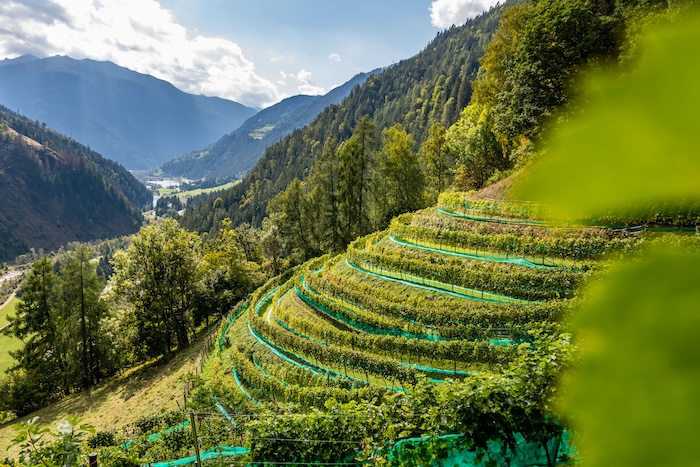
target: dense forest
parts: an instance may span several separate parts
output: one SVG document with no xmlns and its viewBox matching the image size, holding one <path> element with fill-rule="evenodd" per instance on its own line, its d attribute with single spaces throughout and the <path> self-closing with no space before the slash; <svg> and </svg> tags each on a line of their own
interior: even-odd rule
<svg viewBox="0 0 700 467">
<path fill-rule="evenodd" d="M 479 65 L 478 61 L 498 24 L 499 16 L 504 7 L 498 7 L 468 22 L 464 26 L 452 28 L 441 33 L 419 54 L 390 67 L 381 73 L 370 76 L 362 86 L 354 89 L 348 97 L 339 104 L 328 107 L 307 127 L 295 131 L 283 140 L 267 149 L 263 157 L 241 183 L 221 196 L 224 217 L 229 217 L 235 225 L 246 222 L 259 227 L 266 215 L 266 206 L 270 199 L 286 188 L 294 178 L 304 179 L 309 173 L 310 168 L 319 157 L 324 143 L 329 138 L 335 145 L 347 140 L 362 117 L 370 116 L 376 128 L 382 129 L 400 123 L 419 145 L 426 139 L 433 122 L 448 126 L 457 119 L 462 108 L 468 104 L 471 94 L 471 82 L 476 76 Z M 206 232 L 216 225 L 218 215 L 212 198 L 211 202 L 185 214 L 182 223 L 186 228 Z"/>
<path fill-rule="evenodd" d="M 56 249 L 69 242 L 113 237 L 135 232 L 142 223 L 140 209 L 149 203 L 152 196 L 149 190 L 121 166 L 102 157 L 71 139 L 50 130 L 41 125 L 2 108 L 0 112 L 0 188 L 4 207 L 0 216 L 0 259 L 8 260 L 26 252 L 31 248 Z"/>
</svg>

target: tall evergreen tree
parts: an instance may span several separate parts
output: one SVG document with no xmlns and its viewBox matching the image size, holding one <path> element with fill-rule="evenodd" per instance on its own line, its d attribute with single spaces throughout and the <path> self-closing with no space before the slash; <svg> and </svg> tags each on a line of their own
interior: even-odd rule
<svg viewBox="0 0 700 467">
<path fill-rule="evenodd" d="M 321 218 L 320 222 L 321 230 L 321 238 L 325 239 L 324 250 L 333 251 L 340 251 L 344 245 L 340 242 L 340 214 L 338 182 L 338 173 L 339 169 L 338 148 L 331 138 L 327 138 L 324 144 L 320 158 L 317 162 L 312 170 L 311 184 L 320 188 L 320 194 L 319 198 L 321 213 Z"/>
<path fill-rule="evenodd" d="M 431 186 L 435 189 L 436 193 L 438 194 L 445 190 L 449 182 L 449 170 L 451 165 L 446 147 L 446 128 L 437 122 L 430 127 L 428 139 L 424 143 L 422 147 L 426 161 L 429 175 L 432 180 Z"/>
<path fill-rule="evenodd" d="M 425 181 L 417 155 L 412 149 L 415 144 L 412 138 L 400 123 L 382 131 L 382 148 L 380 152 L 381 163 L 380 170 L 383 180 L 386 185 L 387 201 L 387 209 L 384 213 L 382 221 L 386 223 L 393 217 L 403 212 L 416 210 L 422 207 Z"/>
<path fill-rule="evenodd" d="M 10 354 L 18 361 L 11 371 L 16 372 L 23 371 L 28 381 L 33 385 L 39 399 L 49 400 L 62 392 L 68 392 L 67 382 L 64 377 L 66 370 L 65 346 L 62 340 L 65 335 L 60 318 L 59 299 L 59 282 L 48 257 L 44 256 L 33 263 L 32 268 L 24 282 L 22 299 L 17 306 L 17 315 L 13 320 L 12 334 L 24 341 L 24 347 Z"/>
<path fill-rule="evenodd" d="M 342 227 L 342 235 L 344 243 L 348 243 L 354 238 L 367 232 L 369 228 L 369 200 L 371 167 L 376 149 L 376 128 L 370 117 L 364 116 L 359 121 L 350 139 L 340 147 L 338 186 Z"/>
<path fill-rule="evenodd" d="M 91 262 L 92 254 L 86 245 L 81 245 L 73 252 L 68 254 L 66 259 L 61 268 L 61 300 L 63 320 L 70 329 L 77 329 L 79 333 L 70 335 L 71 344 L 69 349 L 77 355 L 69 355 L 71 365 L 70 372 L 80 383 L 83 388 L 87 388 L 100 380 L 103 374 L 102 363 L 104 351 L 100 347 L 100 324 L 107 311 L 100 299 L 102 284 L 97 275 L 95 266 Z"/>
</svg>

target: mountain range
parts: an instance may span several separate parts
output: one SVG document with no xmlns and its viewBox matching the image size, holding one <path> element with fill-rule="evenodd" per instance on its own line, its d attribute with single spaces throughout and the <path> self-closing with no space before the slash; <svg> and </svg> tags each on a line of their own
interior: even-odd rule
<svg viewBox="0 0 700 467">
<path fill-rule="evenodd" d="M 400 123 L 412 137 L 416 150 L 427 139 L 429 130 L 433 124 L 438 123 L 447 128 L 459 118 L 461 110 L 468 104 L 472 93 L 471 83 L 476 77 L 480 66 L 479 59 L 497 27 L 502 12 L 511 2 L 506 2 L 466 22 L 463 26 L 453 27 L 440 33 L 418 54 L 372 75 L 338 104 L 327 107 L 308 125 L 292 132 L 278 142 L 268 147 L 261 158 L 239 184 L 186 211 L 180 223 L 190 230 L 209 231 L 217 220 L 227 217 L 236 225 L 247 222 L 259 227 L 267 214 L 267 204 L 276 195 L 285 189 L 295 178 L 304 179 L 319 156 L 326 139 L 338 144 L 349 139 L 357 122 L 364 116 L 369 116 L 379 131 Z M 222 202 L 214 205 L 219 197 Z"/>
<path fill-rule="evenodd" d="M 187 152 L 202 148 L 230 132 L 256 113 L 257 109 L 224 99 L 184 93 L 169 83 L 151 76 L 138 73 L 108 62 L 89 60 L 77 60 L 64 56 L 56 56 L 42 59 L 29 55 L 0 61 L 0 104 L 34 120 L 46 123 L 50 128 L 67 135 L 132 170 L 154 169 L 163 163 Z"/>
<path fill-rule="evenodd" d="M 299 95 L 287 98 L 278 103 L 263 110 L 251 117 L 238 128 L 202 150 L 191 152 L 175 160 L 166 163 L 160 167 L 163 174 L 173 176 L 180 176 L 193 179 L 219 179 L 223 181 L 242 177 L 263 155 L 267 147 L 279 141 L 294 130 L 305 126 L 312 122 L 315 117 L 330 105 L 339 103 L 357 86 L 363 84 L 369 76 L 380 71 L 375 70 L 369 73 L 360 73 L 344 84 L 335 88 L 326 94 L 318 96 Z"/>
</svg>

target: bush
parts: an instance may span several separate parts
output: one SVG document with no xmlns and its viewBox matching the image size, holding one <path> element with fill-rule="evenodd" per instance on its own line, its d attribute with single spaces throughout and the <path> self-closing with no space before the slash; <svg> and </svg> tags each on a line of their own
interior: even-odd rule
<svg viewBox="0 0 700 467">
<path fill-rule="evenodd" d="M 98 447 L 108 447 L 116 445 L 116 439 L 114 431 L 99 431 L 87 439 L 87 443 L 90 448 L 94 449 Z"/>
</svg>

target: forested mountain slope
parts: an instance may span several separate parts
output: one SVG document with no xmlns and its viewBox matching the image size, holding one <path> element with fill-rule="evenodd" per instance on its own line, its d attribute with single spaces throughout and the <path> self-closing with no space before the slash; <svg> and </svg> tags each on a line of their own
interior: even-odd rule
<svg viewBox="0 0 700 467">
<path fill-rule="evenodd" d="M 239 128 L 202 150 L 194 151 L 160 166 L 165 175 L 180 176 L 192 179 L 217 179 L 224 181 L 242 177 L 263 155 L 267 147 L 279 141 L 295 129 L 308 125 L 321 112 L 330 105 L 338 103 L 347 96 L 354 87 L 363 83 L 371 73 L 360 73 L 344 84 L 321 96 L 313 96 L 299 95 L 288 98 L 256 114 L 247 120 Z"/>
<path fill-rule="evenodd" d="M 140 207 L 148 203 L 152 194 L 123 167 L 102 157 L 71 139 L 47 129 L 0 106 L 0 229 L 0 260 L 8 260 L 33 248 L 55 249 L 69 242 L 119 236 L 135 232 L 141 225 Z"/>
<path fill-rule="evenodd" d="M 308 126 L 294 132 L 278 143 L 268 148 L 262 158 L 240 184 L 220 196 L 224 209 L 235 225 L 244 222 L 260 223 L 265 216 L 268 201 L 287 186 L 296 177 L 302 179 L 318 156 L 327 137 L 336 142 L 347 140 L 360 117 L 370 116 L 379 130 L 400 122 L 419 145 L 425 140 L 431 124 L 437 122 L 447 126 L 454 122 L 471 97 L 471 83 L 479 68 L 478 60 L 496 28 L 504 6 L 499 6 L 469 21 L 464 26 L 454 27 L 441 33 L 420 53 L 389 68 L 383 72 L 372 76 L 338 105 L 329 106 Z M 214 221 L 213 200 L 184 215 L 182 222 L 185 227 L 202 231 L 211 229 Z"/>
<path fill-rule="evenodd" d="M 12 60 L 0 61 L 0 104 L 12 109 L 19 109 L 24 116 L 38 120 L 94 149 L 106 157 L 115 160 L 130 169 L 151 169 L 178 155 L 210 144 L 242 124 L 246 119 L 255 114 L 256 110 L 225 99 L 187 94 L 164 81 L 120 67 L 110 62 L 100 62 L 92 60 L 77 60 L 63 56 L 40 59 L 28 55 Z"/>
</svg>

